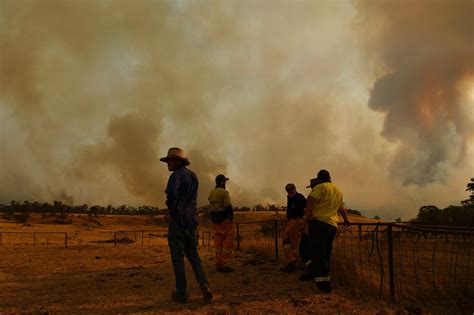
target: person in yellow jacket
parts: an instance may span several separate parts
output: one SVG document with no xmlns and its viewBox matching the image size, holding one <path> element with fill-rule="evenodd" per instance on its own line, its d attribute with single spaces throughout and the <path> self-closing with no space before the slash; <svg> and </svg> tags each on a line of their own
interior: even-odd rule
<svg viewBox="0 0 474 315">
<path fill-rule="evenodd" d="M 209 209 L 214 227 L 214 242 L 215 248 L 216 270 L 220 272 L 232 272 L 233 268 L 228 265 L 229 261 L 232 257 L 232 253 L 234 246 L 233 210 L 230 199 L 229 193 L 226 189 L 226 183 L 229 179 L 224 174 L 220 174 L 215 177 L 216 187 L 210 192 L 208 200 L 210 204 Z"/>
<path fill-rule="evenodd" d="M 331 254 L 333 241 L 336 235 L 338 223 L 338 213 L 342 216 L 346 225 L 350 224 L 344 207 L 342 193 L 331 181 L 330 173 L 326 170 L 320 170 L 317 175 L 314 186 L 310 194 L 308 195 L 304 218 L 308 224 L 309 242 L 312 262 L 308 271 L 300 277 L 300 280 L 314 280 L 318 288 L 322 291 L 327 293 L 331 292 L 331 285 L 329 271 Z"/>
</svg>

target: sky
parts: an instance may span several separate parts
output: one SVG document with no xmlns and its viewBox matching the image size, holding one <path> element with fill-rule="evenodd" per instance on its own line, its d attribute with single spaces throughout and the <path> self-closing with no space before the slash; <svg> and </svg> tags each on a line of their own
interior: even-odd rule
<svg viewBox="0 0 474 315">
<path fill-rule="evenodd" d="M 467 199 L 466 184 L 474 174 L 474 21 L 474 1 L 455 0 L 397 1 L 355 0 L 274 1 L 256 0 L 233 1 L 57 0 L 2 0 L 0 6 L 0 203 L 8 204 L 11 200 L 49 202 L 60 200 L 69 204 L 153 205 L 164 209 L 166 183 L 170 173 L 159 158 L 165 156 L 169 147 L 178 146 L 185 150 L 200 181 L 198 204 L 205 205 L 216 175 L 224 172 L 230 179 L 227 186 L 234 206 L 286 204 L 285 185 L 292 181 L 305 196 L 310 192 L 305 187 L 321 168 L 329 170 L 334 183 L 342 190 L 347 208 L 362 210 L 366 216 L 413 219 L 421 206 L 430 204 L 445 207 Z"/>
</svg>

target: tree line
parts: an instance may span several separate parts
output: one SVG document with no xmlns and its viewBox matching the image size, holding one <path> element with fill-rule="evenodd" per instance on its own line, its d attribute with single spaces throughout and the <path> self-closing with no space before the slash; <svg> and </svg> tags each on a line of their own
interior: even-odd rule
<svg viewBox="0 0 474 315">
<path fill-rule="evenodd" d="M 420 208 L 416 219 L 415 219 L 410 222 L 434 225 L 444 225 L 467 226 L 474 226 L 474 178 L 471 178 L 469 183 L 466 186 L 465 190 L 469 192 L 468 198 L 462 201 L 460 206 L 451 205 L 443 209 L 441 209 L 434 205 L 425 205 Z"/>
<path fill-rule="evenodd" d="M 127 205 L 114 206 L 110 205 L 105 206 L 97 205 L 90 206 L 87 204 L 73 206 L 66 204 L 61 201 L 53 201 L 53 203 L 47 203 L 33 202 L 26 200 L 22 202 L 12 200 L 9 205 L 0 204 L 0 213 L 3 213 L 3 218 L 27 218 L 30 213 L 40 213 L 44 217 L 49 216 L 66 217 L 70 214 L 85 214 L 93 216 L 102 215 L 148 215 L 152 216 L 159 215 L 166 215 L 169 209 L 163 208 L 159 208 L 154 206 L 144 205 L 138 207 Z M 277 213 L 282 212 L 286 212 L 286 207 L 273 204 L 262 205 L 258 204 L 252 207 L 242 206 L 244 207 L 234 207 L 234 211 L 271 211 Z M 348 213 L 353 215 L 362 216 L 359 210 L 347 209 Z M 200 212 L 205 212 L 206 208 L 204 207 L 199 209 Z"/>
</svg>

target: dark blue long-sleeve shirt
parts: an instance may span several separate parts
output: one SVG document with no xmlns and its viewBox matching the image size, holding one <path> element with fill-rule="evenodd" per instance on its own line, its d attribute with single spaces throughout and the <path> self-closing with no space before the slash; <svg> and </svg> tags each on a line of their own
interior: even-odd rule
<svg viewBox="0 0 474 315">
<path fill-rule="evenodd" d="M 166 190 L 167 198 L 166 204 L 170 212 L 170 220 L 172 220 L 181 226 L 186 227 L 194 227 L 198 225 L 197 206 L 197 194 L 199 182 L 195 173 L 185 167 L 181 167 L 173 172 L 169 178 Z"/>
</svg>

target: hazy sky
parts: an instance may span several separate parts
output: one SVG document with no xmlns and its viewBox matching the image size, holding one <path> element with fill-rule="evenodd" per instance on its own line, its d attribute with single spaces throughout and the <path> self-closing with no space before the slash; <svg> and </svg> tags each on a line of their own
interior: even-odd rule
<svg viewBox="0 0 474 315">
<path fill-rule="evenodd" d="M 0 203 L 9 203 L 12 199 L 45 201 L 60 200 L 72 204 L 149 204 L 164 208 L 164 190 L 169 173 L 165 164 L 158 161 L 170 146 L 184 147 L 201 182 L 199 204 L 205 204 L 215 176 L 222 172 L 232 179 L 227 185 L 236 206 L 286 202 L 285 183 L 294 182 L 301 193 L 307 194 L 306 185 L 319 169 L 326 168 L 343 192 L 347 207 L 388 218 L 414 218 L 421 205 L 432 204 L 444 207 L 467 198 L 465 186 L 474 173 L 474 1 L 342 1 L 337 0 L 293 1 L 197 1 L 1 0 L 0 8 Z"/>
</svg>

